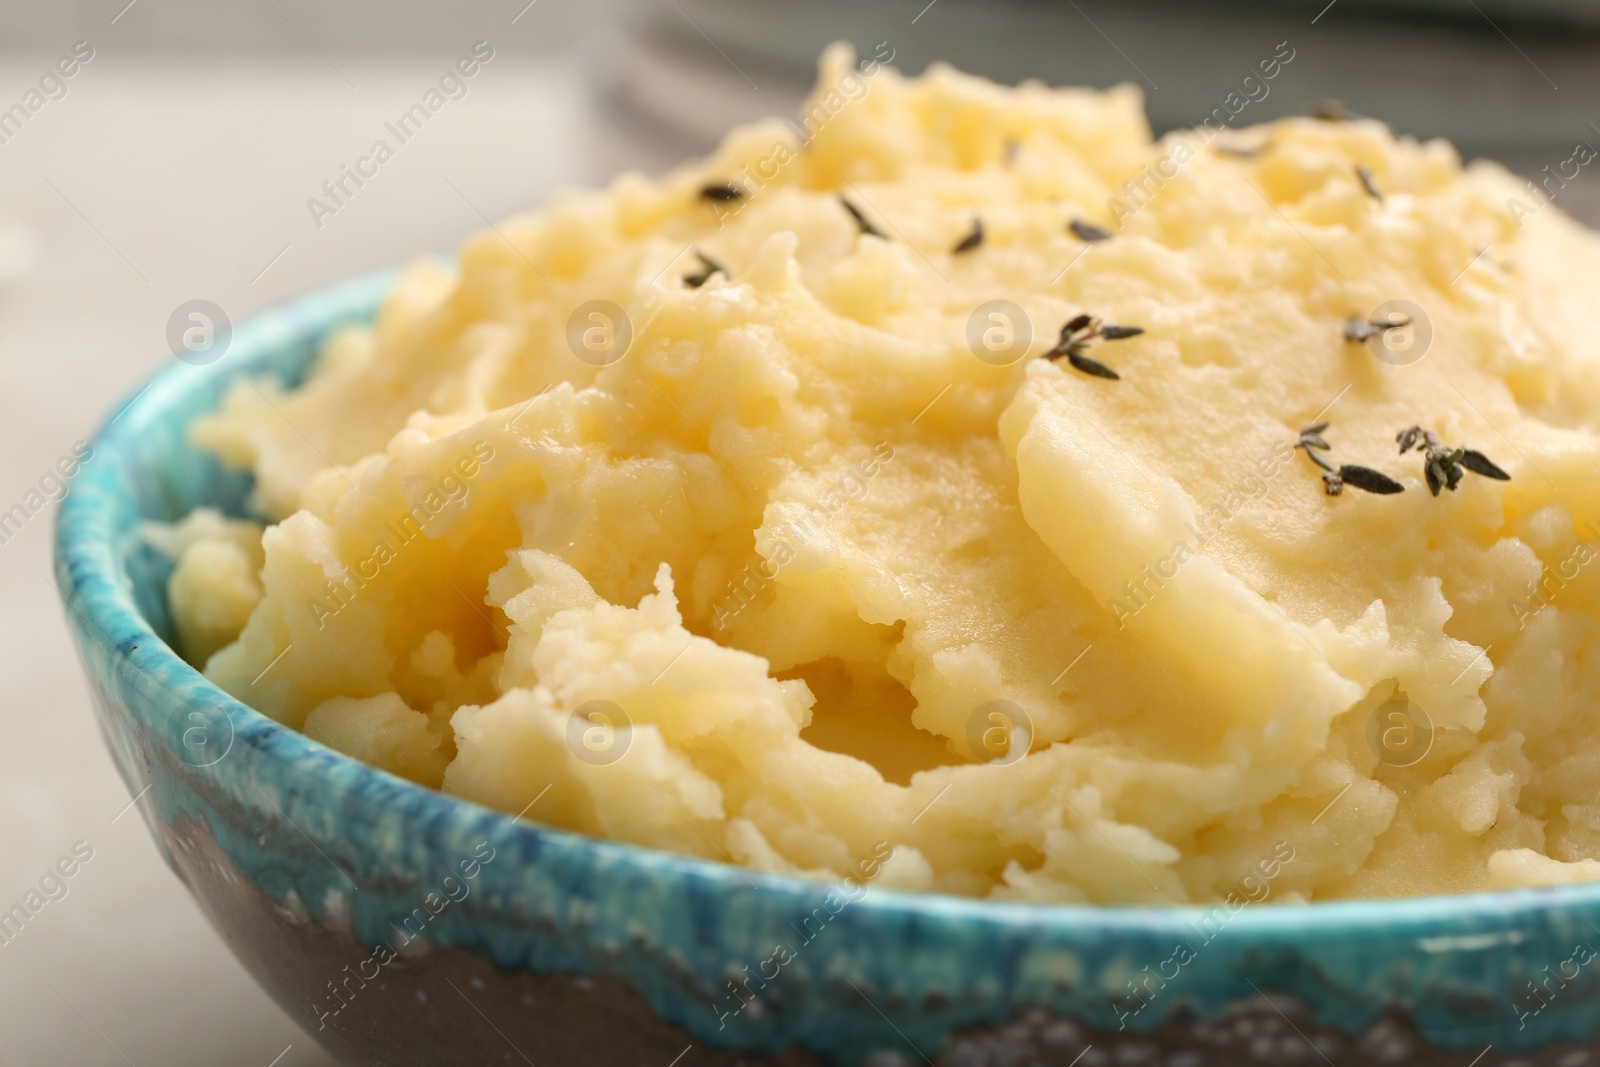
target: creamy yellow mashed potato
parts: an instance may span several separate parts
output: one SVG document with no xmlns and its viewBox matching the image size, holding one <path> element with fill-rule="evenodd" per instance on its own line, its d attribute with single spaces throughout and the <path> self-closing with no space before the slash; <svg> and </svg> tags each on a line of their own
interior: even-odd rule
<svg viewBox="0 0 1600 1067">
<path fill-rule="evenodd" d="M 1590 565 L 1600 533 L 1600 243 L 1553 208 L 1528 213 L 1529 191 L 1491 164 L 1465 168 L 1449 145 L 1397 139 L 1379 122 L 1299 120 L 1151 140 L 1137 92 L 1004 88 L 939 67 L 917 80 L 832 50 L 802 127 L 773 122 L 736 131 L 712 157 L 657 181 L 631 174 L 470 238 L 455 263 L 418 262 L 400 278 L 373 328 L 341 332 L 302 388 L 245 382 L 192 430 L 195 444 L 254 472 L 266 527 L 256 548 L 213 514 L 169 534 L 178 634 L 209 676 L 240 699 L 336 748 L 431 786 L 546 824 L 774 871 L 838 878 L 889 845 L 877 884 L 1004 899 L 1109 902 L 1219 901 L 1267 878 L 1276 901 L 1546 885 L 1600 876 L 1600 566 Z M 1429 493 L 1421 453 L 1398 454 L 1395 435 L 1415 423 L 1494 459 L 1510 481 L 1468 474 L 1456 490 Z M 1433 338 L 1409 366 L 1345 335 L 1346 323 L 1400 298 L 1422 310 Z M 1323 420 L 1331 462 L 1383 471 L 1405 492 L 1328 494 L 1298 435 Z M 1085 313 L 1146 332 L 1081 348 L 1121 380 L 1085 374 L 1052 349 L 1064 324 Z M 1008 363 L 1018 321 L 982 308 L 994 300 L 1024 311 L 1032 341 Z"/>
</svg>

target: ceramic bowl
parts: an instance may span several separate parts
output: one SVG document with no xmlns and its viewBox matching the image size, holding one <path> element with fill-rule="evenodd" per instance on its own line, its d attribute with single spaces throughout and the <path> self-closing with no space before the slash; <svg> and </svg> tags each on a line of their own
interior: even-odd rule
<svg viewBox="0 0 1600 1067">
<path fill-rule="evenodd" d="M 241 513 L 250 482 L 187 447 L 184 427 L 242 373 L 295 381 L 332 328 L 372 316 L 392 276 L 384 273 L 322 290 L 240 325 L 224 358 L 204 367 L 174 362 L 109 418 L 58 514 L 55 572 L 107 745 L 160 850 L 241 960 L 293 1018 L 345 1064 L 537 1064 L 541 1067 L 705 1067 L 712 1064 L 1165 1065 L 1180 1067 L 1239 1063 L 1588 1064 L 1600 1016 L 1600 885 L 1379 902 L 1143 908 L 1013 905 L 813 883 L 600 840 L 517 820 L 360 764 L 270 720 L 215 688 L 173 652 L 164 589 L 169 567 L 140 542 L 140 520 L 177 518 L 201 503 Z"/>
</svg>

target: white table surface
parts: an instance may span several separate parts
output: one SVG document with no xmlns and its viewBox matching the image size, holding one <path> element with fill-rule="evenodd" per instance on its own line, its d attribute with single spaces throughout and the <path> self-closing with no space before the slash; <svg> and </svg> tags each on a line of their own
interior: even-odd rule
<svg viewBox="0 0 1600 1067">
<path fill-rule="evenodd" d="M 596 159 L 596 121 L 581 62 L 522 59 L 509 27 L 493 61 L 335 217 L 316 229 L 304 201 L 343 163 L 352 161 L 473 42 L 441 42 L 437 60 L 327 63 L 308 49 L 306 62 L 162 66 L 119 59 L 109 29 L 95 59 L 0 152 L 0 215 L 23 222 L 38 244 L 32 273 L 0 287 L 0 510 L 8 508 L 122 396 L 167 360 L 164 325 L 177 304 L 199 296 L 219 303 L 235 320 L 288 295 L 431 249 L 447 249 L 483 221 L 538 202 L 555 186 L 592 180 L 616 161 Z M 333 1063 L 248 977 L 162 862 L 135 810 L 114 819 L 130 798 L 103 749 L 49 575 L 51 514 L 42 513 L 0 550 L 0 673 L 4 680 L 4 742 L 0 746 L 0 912 L 10 908 L 75 841 L 89 841 L 95 856 L 71 881 L 68 897 L 49 904 L 0 953 L 0 1065 L 308 1067 Z M 0 108 L 19 98 L 54 56 L 0 61 Z"/>
</svg>

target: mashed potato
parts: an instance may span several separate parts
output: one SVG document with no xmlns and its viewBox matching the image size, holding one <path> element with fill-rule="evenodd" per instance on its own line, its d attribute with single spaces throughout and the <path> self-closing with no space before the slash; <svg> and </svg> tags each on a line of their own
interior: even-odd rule
<svg viewBox="0 0 1600 1067">
<path fill-rule="evenodd" d="M 1136 903 L 1238 899 L 1240 886 L 1268 884 L 1275 901 L 1398 895 L 1600 878 L 1600 567 L 1591 565 L 1600 535 L 1600 242 L 1492 165 L 1463 166 L 1449 145 L 1397 139 L 1379 122 L 1291 119 L 1247 130 L 1186 130 L 1152 142 L 1136 92 L 1003 88 L 938 67 L 916 80 L 834 49 L 803 122 L 737 130 L 712 157 L 658 181 L 629 175 L 468 239 L 456 264 L 418 262 L 399 280 L 372 328 L 341 332 L 300 389 L 245 382 L 192 430 L 195 444 L 256 473 L 262 556 L 213 515 L 169 533 L 178 634 L 212 679 L 246 703 L 343 751 L 428 785 L 550 825 L 768 870 L 835 879 L 890 847 L 877 884 L 1002 899 Z M 1423 452 L 1398 453 L 1396 434 L 1416 424 L 1439 435 L 1438 471 L 1460 485 L 1430 493 Z M 1510 480 L 1453 466 L 1490 456 Z M 1336 496 L 1310 454 L 1346 474 Z"/>
</svg>

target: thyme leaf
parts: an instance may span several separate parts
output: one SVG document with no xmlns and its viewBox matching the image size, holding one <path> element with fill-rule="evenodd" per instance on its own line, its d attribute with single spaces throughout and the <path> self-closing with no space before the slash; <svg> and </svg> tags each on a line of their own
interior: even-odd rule
<svg viewBox="0 0 1600 1067">
<path fill-rule="evenodd" d="M 1326 421 L 1320 421 L 1304 428 L 1293 447 L 1304 451 L 1307 457 L 1321 469 L 1325 492 L 1329 496 L 1340 496 L 1347 485 L 1378 495 L 1391 495 L 1404 491 L 1404 485 L 1380 471 L 1360 465 L 1344 464 L 1335 467 L 1331 461 L 1321 455 L 1320 451 L 1331 451 L 1331 446 L 1323 435 L 1330 424 Z"/>
<path fill-rule="evenodd" d="M 1404 492 L 1404 485 L 1380 471 L 1363 466 L 1346 464 L 1339 468 L 1338 477 L 1343 484 L 1353 486 L 1370 493 L 1381 495 L 1390 495 Z"/>
<path fill-rule="evenodd" d="M 1083 373 L 1107 379 L 1120 380 L 1120 375 L 1105 364 L 1086 355 L 1090 340 L 1097 338 L 1107 341 L 1119 340 L 1137 336 L 1145 332 L 1144 327 L 1106 324 L 1084 312 L 1067 321 L 1061 329 L 1058 344 L 1044 354 L 1046 359 L 1053 360 L 1066 356 L 1073 367 Z"/>
<path fill-rule="evenodd" d="M 1302 109 L 1301 114 L 1312 119 L 1328 122 L 1347 122 L 1356 117 L 1341 100 L 1329 97 L 1311 102 Z"/>
<path fill-rule="evenodd" d="M 1344 338 L 1347 342 L 1356 343 L 1364 342 L 1376 333 L 1366 320 L 1359 316 L 1353 316 L 1344 324 L 1343 331 Z"/>
<path fill-rule="evenodd" d="M 1432 495 L 1437 496 L 1444 490 L 1455 491 L 1468 471 L 1496 480 L 1509 481 L 1512 477 L 1480 451 L 1459 448 L 1451 449 L 1443 445 L 1435 433 L 1415 424 L 1395 435 L 1402 454 L 1414 450 L 1422 452 L 1424 456 L 1424 477 Z"/>
<path fill-rule="evenodd" d="M 1343 336 L 1347 342 L 1360 343 L 1393 329 L 1401 328 L 1411 324 L 1412 320 L 1407 316 L 1392 316 L 1382 319 L 1365 319 L 1357 315 L 1347 320 L 1343 327 Z"/>
<path fill-rule="evenodd" d="M 1066 354 L 1071 366 L 1083 373 L 1102 378 L 1113 380 L 1120 380 L 1120 374 L 1106 365 L 1083 354 L 1077 350 L 1078 346 L 1073 346 Z"/>
<path fill-rule="evenodd" d="M 1099 336 L 1108 341 L 1126 339 L 1146 333 L 1143 327 L 1122 325 L 1104 324 L 1099 329 Z"/>
<path fill-rule="evenodd" d="M 1069 225 L 1069 230 L 1080 239 L 1086 242 L 1096 242 L 1108 240 L 1114 235 L 1111 231 L 1078 218 L 1074 218 Z"/>
<path fill-rule="evenodd" d="M 1304 449 L 1308 458 L 1325 472 L 1336 474 L 1336 469 L 1329 461 L 1318 454 L 1316 450 L 1331 451 L 1331 446 L 1322 435 L 1329 425 L 1325 420 L 1306 427 L 1301 432 L 1294 446 L 1297 449 Z M 1337 495 L 1337 490 L 1333 490 L 1330 495 Z"/>
<path fill-rule="evenodd" d="M 1267 150 L 1271 145 L 1271 141 L 1269 140 L 1253 146 L 1244 146 L 1220 144 L 1213 145 L 1213 150 L 1220 154 L 1242 159 L 1248 159 L 1257 157 Z"/>
<path fill-rule="evenodd" d="M 1482 453 L 1475 450 L 1463 450 L 1458 461 L 1461 466 L 1472 472 L 1495 480 L 1506 481 L 1511 480 L 1511 476 Z"/>
<path fill-rule="evenodd" d="M 1367 194 L 1380 203 L 1384 204 L 1384 196 L 1376 185 L 1374 176 L 1370 167 L 1363 165 L 1356 167 L 1356 173 L 1359 180 Z"/>
<path fill-rule="evenodd" d="M 974 217 L 972 231 L 954 246 L 952 250 L 952 254 L 962 254 L 976 249 L 984 242 L 984 227 L 981 217 Z"/>
<path fill-rule="evenodd" d="M 731 278 L 731 273 L 728 268 L 703 252 L 697 249 L 695 253 L 703 265 L 703 270 L 689 275 L 685 275 L 683 281 L 691 288 L 698 288 L 704 285 L 712 275 L 719 272 Z"/>
<path fill-rule="evenodd" d="M 853 217 L 862 233 L 878 237 L 887 240 L 887 235 L 870 221 L 859 208 L 847 199 L 840 197 L 841 203 L 849 214 Z"/>
</svg>

